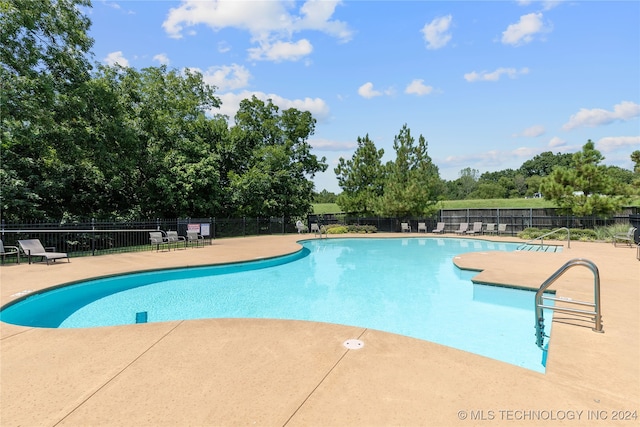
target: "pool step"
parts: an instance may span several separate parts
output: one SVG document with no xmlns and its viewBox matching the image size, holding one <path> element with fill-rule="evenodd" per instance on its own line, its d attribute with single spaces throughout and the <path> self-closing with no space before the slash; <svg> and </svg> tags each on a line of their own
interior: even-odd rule
<svg viewBox="0 0 640 427">
<path fill-rule="evenodd" d="M 530 244 L 526 244 L 519 247 L 518 250 L 522 251 L 539 252 L 561 252 L 564 246 L 556 245 L 546 245 Z"/>
</svg>

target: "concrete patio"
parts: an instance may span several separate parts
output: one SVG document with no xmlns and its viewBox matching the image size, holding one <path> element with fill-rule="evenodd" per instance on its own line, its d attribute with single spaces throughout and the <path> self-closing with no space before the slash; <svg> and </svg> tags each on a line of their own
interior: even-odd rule
<svg viewBox="0 0 640 427">
<path fill-rule="evenodd" d="M 208 319 L 86 329 L 40 329 L 0 323 L 0 426 L 392 426 L 561 425 L 574 426 L 639 425 L 640 405 L 640 267 L 635 248 L 616 247 L 607 243 L 574 242 L 560 253 L 482 252 L 464 254 L 452 260 L 460 267 L 480 271 L 474 279 L 484 283 L 537 287 L 570 258 L 586 258 L 597 264 L 601 276 L 604 335 L 574 324 L 554 322 L 545 375 L 442 345 L 360 327 L 297 321 L 242 319 Z M 71 259 L 71 263 L 5 265 L 0 268 L 1 300 L 3 305 L 29 292 L 82 279 L 134 271 L 250 260 L 295 252 L 301 237 L 297 234 L 215 240 L 211 246 L 167 252 L 152 251 Z M 584 300 L 592 298 L 593 274 L 586 268 L 573 268 L 553 285 L 557 295 Z M 342 345 L 346 339 L 360 339 L 366 344 L 363 349 L 349 350 Z M 401 237 L 397 234 L 377 234 L 372 237 Z M 491 240 L 514 240 L 496 237 Z"/>
</svg>

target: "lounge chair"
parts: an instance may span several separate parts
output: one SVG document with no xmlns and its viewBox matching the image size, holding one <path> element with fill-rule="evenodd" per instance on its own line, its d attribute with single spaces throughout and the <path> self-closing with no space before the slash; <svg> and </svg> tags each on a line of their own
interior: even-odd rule
<svg viewBox="0 0 640 427">
<path fill-rule="evenodd" d="M 62 259 L 66 258 L 70 263 L 70 260 L 67 253 L 55 252 L 55 247 L 50 247 L 44 248 L 39 239 L 29 239 L 25 240 L 18 240 L 18 243 L 23 252 L 27 255 L 29 264 L 33 263 L 31 257 L 41 257 L 42 261 L 46 261 L 49 266 L 49 260 L 53 260 L 54 262 L 58 259 Z"/>
<path fill-rule="evenodd" d="M 318 223 L 311 223 L 310 233 L 320 233 L 320 229 Z"/>
<path fill-rule="evenodd" d="M 156 251 L 158 251 L 160 246 L 165 244 L 170 251 L 170 244 L 169 240 L 165 237 L 161 231 L 156 231 L 158 232 L 149 232 L 150 238 L 150 244 L 152 245 L 156 245 Z"/>
<path fill-rule="evenodd" d="M 469 223 L 460 223 L 459 228 L 458 230 L 455 230 L 455 233 L 458 234 L 463 234 L 467 232 L 469 225 Z"/>
<path fill-rule="evenodd" d="M 17 257 L 17 262 L 19 265 L 20 261 L 20 251 L 18 247 L 14 246 L 4 246 L 3 242 L 4 241 L 0 240 L 0 256 L 2 261 L 0 262 L 4 263 L 5 259 L 6 256 L 15 254 Z"/>
<path fill-rule="evenodd" d="M 173 243 L 174 244 L 175 244 L 177 250 L 178 245 L 180 242 L 184 242 L 184 246 L 186 249 L 187 245 L 187 242 L 185 237 L 183 236 L 179 236 L 177 232 L 178 231 L 167 231 L 166 234 L 167 234 L 166 238 L 168 241 L 169 245 Z"/>
<path fill-rule="evenodd" d="M 425 233 L 427 232 L 427 230 L 426 223 L 420 222 L 422 223 L 418 223 L 417 230 L 418 233 L 422 231 Z"/>
<path fill-rule="evenodd" d="M 186 239 L 186 243 L 189 244 L 193 245 L 195 243 L 196 247 L 198 247 L 201 241 L 204 248 L 204 237 L 200 235 L 197 231 L 193 230 L 188 230 L 187 232 Z"/>
<path fill-rule="evenodd" d="M 498 225 L 498 230 L 497 234 L 500 235 L 503 233 L 506 233 L 507 224 L 506 223 L 502 223 Z"/>
<path fill-rule="evenodd" d="M 624 243 L 625 245 L 632 246 L 634 242 L 634 235 L 636 228 L 634 227 L 630 227 L 628 231 L 625 233 L 619 233 L 614 235 L 612 240 L 615 247 L 619 243 Z"/>
<path fill-rule="evenodd" d="M 302 221 L 298 220 L 296 223 L 296 229 L 297 229 L 299 234 L 307 231 L 307 227 Z"/>
<path fill-rule="evenodd" d="M 401 223 L 401 231 L 404 232 L 411 232 L 411 226 L 407 223 Z"/>
<path fill-rule="evenodd" d="M 438 222 L 436 228 L 435 227 L 432 231 L 432 233 L 443 233 L 445 228 L 445 223 L 443 222 Z"/>
<path fill-rule="evenodd" d="M 465 234 L 469 234 L 473 235 L 478 234 L 482 232 L 482 222 L 475 222 L 473 223 L 473 227 L 471 230 L 467 230 Z"/>
<path fill-rule="evenodd" d="M 496 224 L 494 223 L 487 223 L 484 230 L 483 234 L 490 234 L 492 235 L 497 233 L 496 226 Z"/>
</svg>

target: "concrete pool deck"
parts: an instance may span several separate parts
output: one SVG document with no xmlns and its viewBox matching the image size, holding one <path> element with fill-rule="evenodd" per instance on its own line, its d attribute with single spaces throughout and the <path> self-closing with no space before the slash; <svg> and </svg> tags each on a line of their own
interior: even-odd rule
<svg viewBox="0 0 640 427">
<path fill-rule="evenodd" d="M 537 287 L 570 258 L 587 258 L 596 264 L 600 272 L 604 334 L 592 332 L 591 328 L 554 320 L 545 375 L 491 359 L 433 343 L 360 327 L 298 321 L 239 319 L 217 319 L 182 321 L 87 329 L 40 329 L 0 323 L 0 426 L 251 426 L 412 426 L 565 425 L 570 426 L 639 425 L 640 413 L 640 264 L 633 249 L 602 243 L 572 242 L 570 248 L 558 253 L 478 252 L 461 255 L 453 260 L 459 267 L 480 271 L 474 279 L 482 282 Z M 299 250 L 300 235 L 216 239 L 211 246 L 167 252 L 152 251 L 71 259 L 71 263 L 7 265 L 0 267 L 1 304 L 6 304 L 27 292 L 87 278 L 140 270 L 231 262 L 280 255 Z M 584 300 L 593 299 L 593 274 L 586 268 L 572 268 L 551 287 L 561 296 Z M 365 342 L 363 349 L 347 350 L 342 342 L 356 338 Z M 404 237 L 408 235 L 382 234 L 344 237 Z M 530 335 L 535 341 L 533 317 Z M 409 238 L 426 237 L 412 232 Z M 492 237 L 496 241 L 513 239 Z"/>
</svg>

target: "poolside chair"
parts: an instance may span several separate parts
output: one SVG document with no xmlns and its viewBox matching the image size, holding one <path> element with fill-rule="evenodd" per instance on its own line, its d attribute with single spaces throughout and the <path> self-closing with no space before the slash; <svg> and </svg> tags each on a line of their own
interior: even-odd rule
<svg viewBox="0 0 640 427">
<path fill-rule="evenodd" d="M 156 245 L 156 251 L 158 251 L 160 246 L 162 245 L 166 245 L 169 251 L 170 249 L 170 244 L 169 240 L 165 237 L 161 231 L 156 231 L 158 232 L 149 232 L 150 238 L 150 242 L 151 246 Z"/>
<path fill-rule="evenodd" d="M 184 242 L 184 246 L 186 249 L 187 245 L 187 242 L 185 237 L 183 236 L 179 236 L 177 232 L 178 231 L 167 231 L 166 234 L 167 234 L 166 238 L 169 244 L 169 245 L 174 243 L 177 250 L 179 242 Z"/>
<path fill-rule="evenodd" d="M 193 230 L 188 230 L 186 236 L 186 240 L 187 244 L 191 244 L 193 246 L 194 242 L 196 247 L 198 247 L 201 241 L 204 248 L 204 237 L 200 235 L 197 231 Z"/>
<path fill-rule="evenodd" d="M 320 231 L 320 229 L 318 223 L 311 223 L 310 233 L 319 233 Z"/>
<path fill-rule="evenodd" d="M 502 223 L 498 225 L 498 229 L 497 234 L 500 235 L 503 233 L 506 233 L 507 224 L 506 223 Z"/>
<path fill-rule="evenodd" d="M 296 223 L 296 227 L 298 231 L 299 234 L 307 231 L 307 226 L 303 224 L 303 222 L 299 220 Z"/>
<path fill-rule="evenodd" d="M 432 231 L 432 233 L 443 233 L 445 228 L 445 223 L 443 222 L 438 222 L 436 228 L 435 227 Z"/>
<path fill-rule="evenodd" d="M 3 242 L 0 238 L 0 251 L 1 263 L 4 264 L 5 258 L 7 255 L 11 255 L 15 254 L 17 257 L 17 261 L 18 265 L 20 262 L 20 251 L 18 247 L 14 246 L 4 246 Z"/>
<path fill-rule="evenodd" d="M 463 234 L 467 232 L 469 225 L 469 223 L 460 223 L 459 228 L 458 230 L 455 230 L 455 233 L 458 234 Z"/>
<path fill-rule="evenodd" d="M 467 230 L 465 234 L 469 234 L 474 235 L 482 232 L 482 222 L 475 222 L 473 223 L 473 227 L 471 230 Z"/>
<path fill-rule="evenodd" d="M 70 263 L 70 260 L 67 253 L 55 252 L 55 247 L 50 247 L 44 248 L 39 239 L 28 239 L 26 240 L 18 240 L 18 243 L 23 252 L 27 255 L 29 264 L 32 264 L 32 257 L 41 257 L 41 262 L 46 260 L 47 265 L 49 265 L 49 260 L 53 260 L 54 262 L 58 259 L 62 259 L 66 258 Z"/>
<path fill-rule="evenodd" d="M 495 223 L 487 223 L 484 230 L 483 234 L 496 234 L 497 232 Z"/>
<path fill-rule="evenodd" d="M 634 227 L 630 227 L 628 231 L 625 233 L 619 233 L 614 235 L 612 239 L 615 247 L 619 243 L 624 243 L 625 245 L 632 246 L 634 242 L 634 235 L 636 228 Z"/>
<path fill-rule="evenodd" d="M 407 223 L 401 223 L 401 231 L 404 232 L 411 232 L 411 226 Z"/>
<path fill-rule="evenodd" d="M 418 233 L 422 231 L 425 233 L 427 232 L 427 230 L 426 223 L 422 222 L 420 223 L 418 223 L 417 231 Z"/>
</svg>

